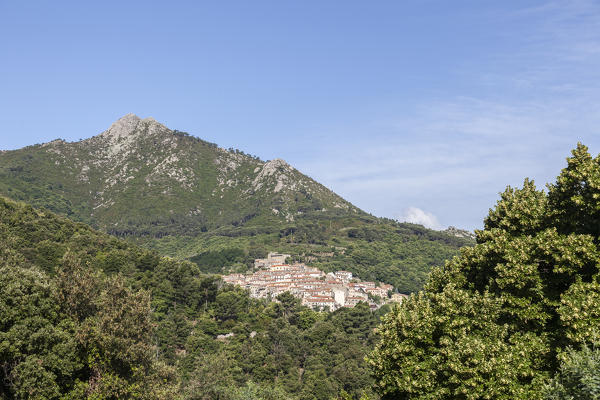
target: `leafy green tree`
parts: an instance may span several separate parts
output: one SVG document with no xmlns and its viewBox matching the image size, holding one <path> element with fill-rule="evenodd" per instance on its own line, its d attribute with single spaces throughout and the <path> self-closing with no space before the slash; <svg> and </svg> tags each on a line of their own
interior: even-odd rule
<svg viewBox="0 0 600 400">
<path fill-rule="evenodd" d="M 561 357 L 562 361 L 558 372 L 544 389 L 545 400 L 600 400 L 600 350 L 584 344 L 580 350 L 576 350 L 572 348 L 567 349 Z"/>
<path fill-rule="evenodd" d="M 231 358 L 223 352 L 212 354 L 201 354 L 195 359 L 196 367 L 190 378 L 183 388 L 183 395 L 184 399 L 195 400 L 227 400 L 231 398 L 230 393 L 231 388 L 236 387 L 235 376 L 235 367 Z"/>
<path fill-rule="evenodd" d="M 224 321 L 237 318 L 241 313 L 247 310 L 249 303 L 247 294 L 239 288 L 231 288 L 230 290 L 222 291 L 216 296 L 215 303 L 215 308 L 216 316 L 219 320 Z"/>
<path fill-rule="evenodd" d="M 327 379 L 327 375 L 324 368 L 312 369 L 314 370 L 307 371 L 303 379 L 306 381 L 305 386 L 299 397 L 303 400 L 329 400 L 336 395 L 339 389 L 334 384 L 331 380 Z"/>
<path fill-rule="evenodd" d="M 98 312 L 84 320 L 78 334 L 79 341 L 88 356 L 88 366 L 91 371 L 92 383 L 88 390 L 100 397 L 133 397 L 152 396 L 153 391 L 158 389 L 154 381 L 157 365 L 153 363 L 152 328 L 148 293 L 131 291 L 119 276 L 107 278 L 96 301 Z"/>
<path fill-rule="evenodd" d="M 62 258 L 61 266 L 58 270 L 54 279 L 55 285 L 54 295 L 64 312 L 76 321 L 80 322 L 93 315 L 98 312 L 98 306 L 96 299 L 100 296 L 101 284 L 101 277 L 100 272 L 83 263 L 73 252 L 69 251 Z"/>
<path fill-rule="evenodd" d="M 275 306 L 277 317 L 281 316 L 290 322 L 290 323 L 295 324 L 298 322 L 298 314 L 300 307 L 300 300 L 288 292 L 280 293 L 276 298 L 278 301 Z"/>
<path fill-rule="evenodd" d="M 285 399 L 294 400 L 298 398 L 285 391 L 282 387 L 274 386 L 260 385 L 248 380 L 245 386 L 238 388 L 231 389 L 230 398 L 232 400 L 276 400 Z"/>
<path fill-rule="evenodd" d="M 52 283 L 45 274 L 37 269 L 28 269 L 15 266 L 0 267 L 0 393 L 6 393 L 21 399 L 29 398 L 54 399 L 70 390 L 83 365 L 78 353 L 74 333 L 74 324 L 61 311 L 52 296 Z"/>
<path fill-rule="evenodd" d="M 380 330 L 381 340 L 369 360 L 379 390 L 384 398 L 443 399 L 463 398 L 468 399 L 539 399 L 546 381 L 558 367 L 557 354 L 568 345 L 577 346 L 591 340 L 600 320 L 599 250 L 600 216 L 600 158 L 591 158 L 585 146 L 579 144 L 555 184 L 549 185 L 547 193 L 537 189 L 532 181 L 526 179 L 522 189 L 507 188 L 484 222 L 484 231 L 477 231 L 477 245 L 472 248 L 462 248 L 460 256 L 433 271 L 424 292 L 414 295 L 383 318 Z"/>
<path fill-rule="evenodd" d="M 350 335 L 358 335 L 359 338 L 363 339 L 367 339 L 375 321 L 374 316 L 367 303 L 360 301 L 355 307 L 347 309 L 348 308 L 343 308 L 333 315 L 332 319 L 334 323 L 338 324 L 342 327 L 344 331 Z"/>
</svg>

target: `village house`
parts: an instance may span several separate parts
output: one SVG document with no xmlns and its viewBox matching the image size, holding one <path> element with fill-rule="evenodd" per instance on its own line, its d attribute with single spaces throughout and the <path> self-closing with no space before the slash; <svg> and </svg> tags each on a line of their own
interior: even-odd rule
<svg viewBox="0 0 600 400">
<path fill-rule="evenodd" d="M 319 310 L 328 310 L 333 311 L 342 307 L 353 307 L 361 301 L 366 302 L 374 309 L 381 306 L 369 299 L 369 294 L 380 297 L 382 304 L 391 301 L 401 302 L 404 295 L 394 294 L 390 300 L 387 293 L 393 292 L 393 286 L 386 284 L 377 284 L 373 282 L 366 282 L 355 279 L 350 271 L 337 271 L 326 274 L 316 268 L 307 266 L 303 263 L 285 264 L 286 259 L 291 255 L 278 253 L 269 253 L 266 259 L 255 259 L 255 267 L 260 269 L 253 273 L 241 274 L 237 273 L 223 276 L 224 282 L 242 287 L 248 291 L 251 297 L 275 299 L 281 293 L 288 292 L 301 300 L 303 305 Z"/>
<path fill-rule="evenodd" d="M 325 296 L 320 296 L 316 297 L 310 297 L 302 299 L 302 304 L 314 309 L 323 310 L 327 308 L 330 311 L 335 311 L 337 308 L 334 300 Z"/>
<path fill-rule="evenodd" d="M 353 272 L 345 271 L 336 271 L 334 274 L 336 278 L 346 283 L 351 281 L 353 276 L 352 273 Z"/>
<path fill-rule="evenodd" d="M 274 253 L 272 252 L 268 254 L 266 259 L 255 259 L 254 264 L 255 268 L 263 268 L 278 264 L 285 264 L 287 258 L 292 256 L 288 254 Z"/>
</svg>

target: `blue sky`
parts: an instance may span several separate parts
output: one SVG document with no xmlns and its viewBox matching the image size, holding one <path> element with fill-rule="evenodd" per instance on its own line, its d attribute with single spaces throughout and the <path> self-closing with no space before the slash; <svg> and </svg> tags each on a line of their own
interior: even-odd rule
<svg viewBox="0 0 600 400">
<path fill-rule="evenodd" d="M 506 185 L 520 185 L 524 177 L 532 177 L 541 185 L 554 179 L 578 140 L 587 144 L 594 155 L 600 152 L 600 2 L 596 1 L 284 1 L 96 2 L 0 1 L 0 149 L 12 149 L 57 138 L 76 140 L 98 134 L 121 116 L 132 111 L 142 117 L 152 116 L 171 128 L 182 130 L 225 147 L 235 147 L 265 159 L 282 158 L 360 207 L 376 215 L 419 222 L 438 229 L 450 225 L 471 229 L 478 228 Z"/>
</svg>

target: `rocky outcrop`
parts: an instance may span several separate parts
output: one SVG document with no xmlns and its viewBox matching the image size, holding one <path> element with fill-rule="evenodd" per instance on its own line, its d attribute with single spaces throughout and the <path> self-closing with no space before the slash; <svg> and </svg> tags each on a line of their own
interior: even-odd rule
<svg viewBox="0 0 600 400">
<path fill-rule="evenodd" d="M 444 232 L 448 234 L 453 236 L 462 238 L 475 239 L 475 234 L 472 232 L 454 227 L 455 226 L 449 226 Z"/>
</svg>

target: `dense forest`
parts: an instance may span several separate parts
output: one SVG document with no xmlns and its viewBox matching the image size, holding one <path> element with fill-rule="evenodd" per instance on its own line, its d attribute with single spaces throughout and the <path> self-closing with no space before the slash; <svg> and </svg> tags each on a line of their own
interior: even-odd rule
<svg viewBox="0 0 600 400">
<path fill-rule="evenodd" d="M 0 198 L 0 312 L 0 399 L 111 399 L 121 398 L 174 399 L 282 399 L 313 399 L 376 397 L 372 390 L 373 382 L 364 359 L 377 339 L 376 327 L 386 308 L 373 312 L 364 304 L 332 313 L 316 312 L 300 305 L 297 299 L 288 294 L 281 295 L 277 302 L 257 301 L 238 288 L 222 286 L 217 276 L 202 274 L 194 263 L 167 258 L 53 214 L 27 205 Z"/>
<path fill-rule="evenodd" d="M 204 273 L 218 273 L 245 272 L 252 266 L 255 258 L 264 258 L 269 251 L 277 250 L 292 255 L 295 261 L 305 262 L 324 271 L 347 270 L 362 280 L 390 283 L 402 293 L 408 294 L 422 289 L 432 266 L 441 266 L 447 260 L 456 255 L 459 247 L 473 244 L 470 239 L 457 237 L 427 229 L 419 225 L 400 223 L 390 220 L 385 221 L 367 216 L 350 218 L 340 217 L 330 217 L 308 223 L 296 223 L 293 228 L 289 227 L 271 235 L 244 236 L 223 240 L 222 235 L 206 234 L 198 253 L 188 259 L 197 264 Z M 169 253 L 169 250 L 159 247 L 159 251 Z M 195 238 L 197 244 L 199 239 Z"/>
</svg>

